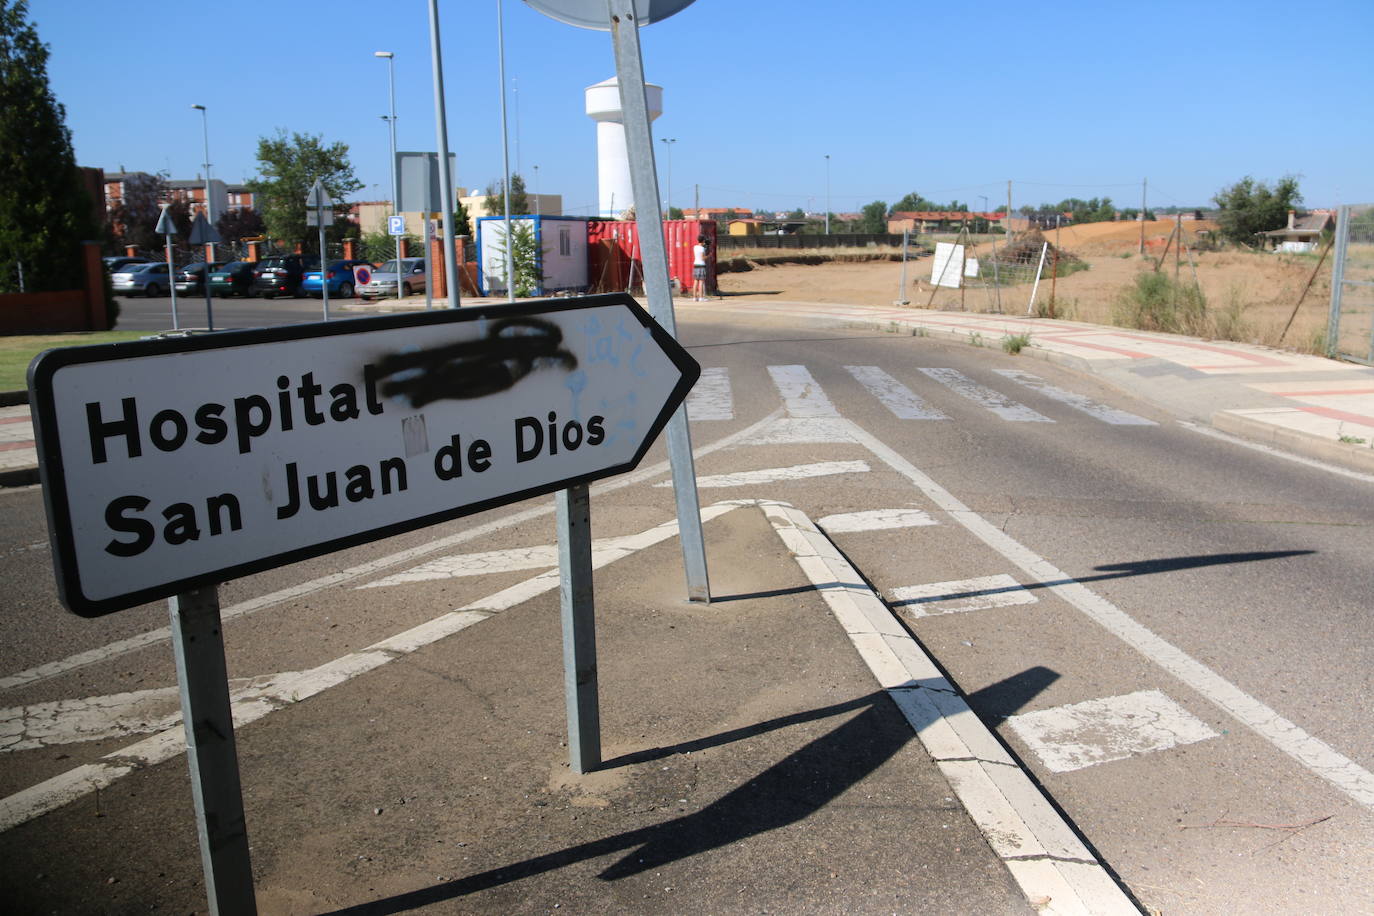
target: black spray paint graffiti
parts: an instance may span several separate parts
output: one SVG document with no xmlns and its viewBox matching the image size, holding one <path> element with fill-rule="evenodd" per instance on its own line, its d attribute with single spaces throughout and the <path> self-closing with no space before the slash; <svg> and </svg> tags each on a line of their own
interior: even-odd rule
<svg viewBox="0 0 1374 916">
<path fill-rule="evenodd" d="M 493 322 L 484 338 L 430 349 L 387 355 L 375 364 L 377 377 L 393 379 L 382 383 L 382 395 L 407 397 L 415 409 L 442 399 L 474 399 L 509 389 L 536 368 L 559 368 L 570 371 L 577 367 L 577 357 L 561 347 L 563 339 L 562 330 L 556 325 L 541 318 L 521 317 Z"/>
</svg>

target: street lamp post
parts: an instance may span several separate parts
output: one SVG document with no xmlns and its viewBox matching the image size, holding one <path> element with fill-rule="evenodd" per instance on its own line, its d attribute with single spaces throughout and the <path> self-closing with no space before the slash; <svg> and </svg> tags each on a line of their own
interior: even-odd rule
<svg viewBox="0 0 1374 916">
<path fill-rule="evenodd" d="M 539 197 L 539 165 L 532 165 L 533 173 L 533 186 L 536 216 L 542 215 L 542 203 Z"/>
<path fill-rule="evenodd" d="M 208 118 L 206 106 L 194 103 L 190 108 L 201 111 L 203 126 L 204 158 L 203 166 L 204 170 L 205 204 L 206 220 L 210 225 L 214 226 L 214 217 L 211 194 L 210 163 L 208 149 Z M 206 263 L 214 260 L 214 248 L 212 242 L 209 248 L 209 256 Z M 208 287 L 208 272 L 206 276 Z"/>
<path fill-rule="evenodd" d="M 394 64 L 394 53 L 389 51 L 375 51 L 374 57 L 386 59 L 388 63 L 390 98 L 389 117 L 383 118 L 389 122 L 390 144 L 390 158 L 392 193 L 392 216 L 399 215 L 399 192 L 396 168 L 396 126 Z M 402 299 L 401 235 L 396 235 L 396 288 L 398 301 Z M 324 269 L 325 252 L 321 250 L 321 269 Z"/>
<path fill-rule="evenodd" d="M 830 212 L 831 208 L 830 201 L 830 154 L 825 154 L 826 170 L 826 199 L 825 232 L 826 236 L 830 234 Z"/>
<path fill-rule="evenodd" d="M 668 153 L 668 180 L 666 198 L 666 210 L 669 214 L 667 218 L 671 218 L 672 161 L 672 145 L 677 142 L 676 138 L 660 138 L 661 142 L 665 142 Z"/>
</svg>

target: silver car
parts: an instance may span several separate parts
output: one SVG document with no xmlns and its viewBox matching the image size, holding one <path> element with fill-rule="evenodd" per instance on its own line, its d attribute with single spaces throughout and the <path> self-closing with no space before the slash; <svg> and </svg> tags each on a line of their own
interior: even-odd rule
<svg viewBox="0 0 1374 916">
<path fill-rule="evenodd" d="M 164 261 L 142 264 L 130 264 L 120 268 L 111 276 L 112 287 L 115 292 L 128 294 L 137 292 L 149 297 L 159 297 L 171 289 L 168 266 Z"/>
<path fill-rule="evenodd" d="M 395 298 L 397 294 L 398 272 L 398 261 L 394 259 L 387 261 L 372 273 L 371 279 L 366 283 L 357 287 L 357 295 L 364 300 L 376 298 Z M 427 279 L 426 263 L 424 258 L 404 258 L 399 261 L 400 269 L 399 274 L 401 297 L 426 289 Z"/>
</svg>

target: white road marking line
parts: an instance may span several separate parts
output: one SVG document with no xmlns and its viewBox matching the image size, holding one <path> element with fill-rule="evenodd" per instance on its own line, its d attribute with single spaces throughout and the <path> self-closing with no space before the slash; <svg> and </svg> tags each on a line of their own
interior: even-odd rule
<svg viewBox="0 0 1374 916">
<path fill-rule="evenodd" d="M 745 486 L 842 474 L 867 472 L 871 469 L 865 461 L 837 461 L 757 470 L 699 477 L 697 483 L 698 489 Z M 672 486 L 671 480 L 652 485 L 659 488 Z"/>
<path fill-rule="evenodd" d="M 552 544 L 528 547 L 450 556 L 433 560 L 399 573 L 357 586 L 358 589 L 384 587 L 414 582 L 511 572 L 532 569 L 544 569 L 558 565 L 558 548 Z"/>
<path fill-rule="evenodd" d="M 995 369 L 996 373 L 1021 384 L 1041 394 L 1087 414 L 1105 423 L 1117 425 L 1157 426 L 1154 421 L 1092 400 L 1082 395 L 1059 388 L 1048 383 L 1038 376 L 1022 370 L 1012 369 Z"/>
<path fill-rule="evenodd" d="M 1109 632 L 1170 673 L 1309 770 L 1365 806 L 1374 809 L 1374 775 L 1205 666 L 1147 629 L 1106 599 L 1100 597 L 969 509 L 950 493 L 880 440 L 856 426 L 853 436 L 890 467 L 910 480 L 939 508 L 1006 559 Z"/>
<path fill-rule="evenodd" d="M 788 416 L 794 418 L 837 417 L 841 416 L 804 365 L 787 365 L 783 366 L 769 366 L 768 370 L 783 400 Z"/>
<path fill-rule="evenodd" d="M 994 851 L 998 854 L 1029 901 L 1051 900 L 1043 912 L 1094 915 L 1140 912 L 1034 784 L 945 679 L 932 660 L 903 628 L 837 549 L 801 511 L 783 502 L 759 499 L 758 504 L 847 633 L 866 664 L 905 717 Z"/>
<path fill-rule="evenodd" d="M 690 421 L 731 420 L 735 417 L 731 385 L 727 369 L 721 367 L 703 368 L 700 377 L 689 394 L 685 404 Z"/>
<path fill-rule="evenodd" d="M 817 443 L 853 443 L 846 421 L 839 418 L 783 418 L 775 421 L 749 438 L 743 445 L 763 445 Z"/>
<path fill-rule="evenodd" d="M 221 610 L 221 620 L 226 621 L 365 576 L 474 540 L 482 538 L 502 529 L 553 513 L 554 507 L 549 500 L 543 505 L 521 510 L 467 530 L 226 607 Z M 76 669 L 115 658 L 170 638 L 170 627 L 162 627 L 0 678 L 0 690 L 7 690 L 59 676 Z M 590 488 L 593 496 L 636 484 L 661 475 L 670 469 L 669 461 L 662 461 L 638 471 L 601 482 Z M 698 458 L 744 441 L 779 418 L 783 411 L 777 410 L 750 426 L 693 450 L 693 455 Z"/>
<path fill-rule="evenodd" d="M 556 572 L 542 574 L 466 607 L 442 615 L 365 648 L 301 672 L 290 672 L 252 680 L 246 687 L 231 691 L 231 708 L 236 731 L 280 708 L 302 701 L 456 633 L 493 615 L 488 611 L 502 609 L 559 587 L 560 578 Z M 111 784 L 138 769 L 168 760 L 185 751 L 184 728 L 168 728 L 160 733 L 100 758 L 101 762 L 80 766 L 0 800 L 0 833 Z M 640 533 L 618 539 L 620 546 L 593 556 L 593 567 L 601 567 L 634 551 L 677 535 L 677 520 L 673 519 Z M 753 502 L 730 499 L 702 509 L 703 522 Z M 179 711 L 172 724 L 180 722 Z"/>
<path fill-rule="evenodd" d="M 948 419 L 946 415 L 929 405 L 919 396 L 877 366 L 844 366 L 852 375 L 898 418 L 903 419 L 931 420 Z"/>
<path fill-rule="evenodd" d="M 1000 393 L 979 384 L 959 371 L 949 368 L 920 368 L 921 372 L 958 394 L 974 402 L 1007 421 L 1018 422 L 1038 422 L 1053 423 L 1053 420 L 1019 403 Z"/>
<path fill-rule="evenodd" d="M 817 523 L 827 534 L 848 533 L 935 525 L 939 523 L 927 513 L 918 509 L 883 509 L 877 510 L 835 514 L 821 518 Z"/>
<path fill-rule="evenodd" d="M 1008 574 L 985 577 L 932 583 L 894 588 L 889 594 L 890 599 L 899 610 L 914 617 L 920 617 L 1037 603 L 1038 599 Z"/>
<path fill-rule="evenodd" d="M 1218 737 L 1218 733 L 1157 689 L 1081 702 L 1009 717 L 1006 724 L 1037 754 L 1048 769 L 1054 772 L 1068 772 L 1111 761 L 1118 760 Z"/>
<path fill-rule="evenodd" d="M 180 720 L 178 688 L 170 687 L 79 699 L 69 699 L 0 710 L 0 752 L 12 752 L 44 747 L 162 731 Z"/>
<path fill-rule="evenodd" d="M 1268 455 L 1324 471 L 1368 483 L 1374 483 L 1374 475 L 1361 472 L 1283 451 L 1276 448 L 1244 439 L 1187 421 L 1179 420 L 1177 424 L 1184 428 L 1202 435 L 1261 452 Z"/>
</svg>

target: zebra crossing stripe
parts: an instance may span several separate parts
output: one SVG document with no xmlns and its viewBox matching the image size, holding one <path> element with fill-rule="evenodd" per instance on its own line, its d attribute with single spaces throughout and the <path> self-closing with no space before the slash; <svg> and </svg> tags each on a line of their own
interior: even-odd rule
<svg viewBox="0 0 1374 916">
<path fill-rule="evenodd" d="M 836 514 L 820 518 L 817 523 L 827 534 L 848 533 L 877 530 L 885 530 L 923 526 L 931 526 L 939 524 L 927 513 L 918 509 L 882 509 L 876 510 Z"/>
<path fill-rule="evenodd" d="M 839 413 L 807 369 L 800 365 L 769 366 L 768 370 L 783 400 L 788 417 L 795 418 L 840 417 Z"/>
<path fill-rule="evenodd" d="M 1155 422 L 1146 418 L 1093 401 L 1086 397 L 1051 385 L 1036 375 L 1018 369 L 996 369 L 996 373 L 1011 380 L 1015 381 L 1041 394 L 1087 414 L 1103 422 L 1114 425 L 1157 426 Z"/>
<path fill-rule="evenodd" d="M 1015 422 L 1039 422 L 1054 423 L 1052 419 L 993 390 L 978 384 L 970 378 L 957 370 L 949 368 L 923 368 L 921 372 L 960 395 L 991 411 L 1004 420 Z"/>
<path fill-rule="evenodd" d="M 701 477 L 697 479 L 697 488 L 713 488 L 742 486 L 794 480 L 841 474 L 870 472 L 870 466 L 865 461 L 836 461 L 750 471 Z M 672 486 L 672 480 L 653 484 L 657 488 L 666 488 Z"/>
<path fill-rule="evenodd" d="M 1126 695 L 1091 700 L 1008 717 L 1007 724 L 1040 758 L 1046 767 L 1053 772 L 1065 772 L 1218 737 L 1218 733 L 1156 688 Z"/>
<path fill-rule="evenodd" d="M 899 419 L 949 419 L 946 415 L 930 406 L 919 396 L 877 366 L 845 366 L 846 370 Z"/>
<path fill-rule="evenodd" d="M 1008 574 L 895 588 L 889 594 L 894 606 L 911 616 L 919 617 L 1036 603 L 1038 599 Z"/>
<path fill-rule="evenodd" d="M 727 369 L 722 367 L 704 368 L 700 377 L 686 400 L 686 408 L 691 421 L 730 420 L 735 418 L 732 391 Z"/>
</svg>

